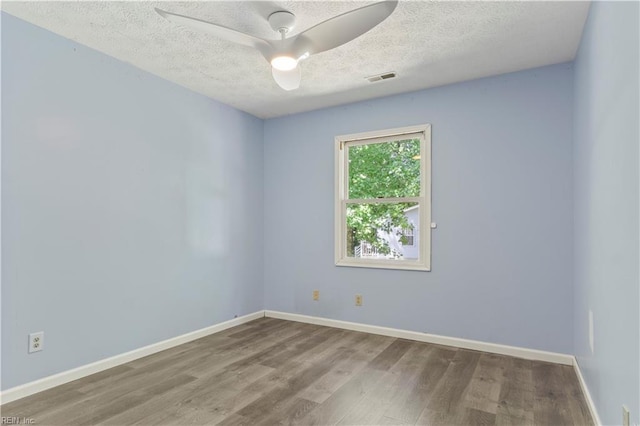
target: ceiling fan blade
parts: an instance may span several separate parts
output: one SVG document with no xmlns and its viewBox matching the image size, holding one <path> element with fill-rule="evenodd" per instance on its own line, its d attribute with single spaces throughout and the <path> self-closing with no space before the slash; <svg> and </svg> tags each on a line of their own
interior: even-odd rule
<svg viewBox="0 0 640 426">
<path fill-rule="evenodd" d="M 288 71 L 282 71 L 272 67 L 272 74 L 274 79 L 279 86 L 286 91 L 290 91 L 299 88 L 301 80 L 301 72 L 300 65 L 293 69 Z"/>
<path fill-rule="evenodd" d="M 396 8 L 398 1 L 383 1 L 350 11 L 327 20 L 303 32 L 296 36 L 295 47 L 295 52 L 307 52 L 310 54 L 315 54 L 335 48 L 352 40 L 372 29 L 386 19 Z"/>
<path fill-rule="evenodd" d="M 180 25 L 211 34 L 225 40 L 257 49 L 266 57 L 271 53 L 272 48 L 270 44 L 265 40 L 221 25 L 190 17 L 169 12 L 156 8 L 155 11 L 164 18 L 176 24 Z"/>
</svg>

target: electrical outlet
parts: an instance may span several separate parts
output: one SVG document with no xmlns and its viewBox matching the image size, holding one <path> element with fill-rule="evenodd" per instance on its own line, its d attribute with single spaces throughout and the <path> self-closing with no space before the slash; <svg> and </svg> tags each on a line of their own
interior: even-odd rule
<svg viewBox="0 0 640 426">
<path fill-rule="evenodd" d="M 622 407 L 623 420 L 622 424 L 624 425 L 622 426 L 630 426 L 630 417 L 628 408 L 624 405 Z"/>
<path fill-rule="evenodd" d="M 358 306 L 362 306 L 362 295 L 356 295 L 355 298 L 355 305 Z"/>
<path fill-rule="evenodd" d="M 588 321 L 589 321 L 588 325 L 589 329 L 589 345 L 592 355 L 594 352 L 594 319 L 593 312 L 590 308 L 589 312 L 589 316 Z"/>
<path fill-rule="evenodd" d="M 318 301 L 319 299 L 319 290 L 314 290 L 313 293 L 313 299 L 314 301 Z"/>
<path fill-rule="evenodd" d="M 28 353 L 38 352 L 39 351 L 43 350 L 44 340 L 44 332 L 35 332 L 37 333 L 33 333 L 29 334 L 29 340 Z"/>
</svg>

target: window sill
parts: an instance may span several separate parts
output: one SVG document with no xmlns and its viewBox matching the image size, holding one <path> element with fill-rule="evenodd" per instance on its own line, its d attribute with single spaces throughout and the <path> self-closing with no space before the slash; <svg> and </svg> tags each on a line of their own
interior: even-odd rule
<svg viewBox="0 0 640 426">
<path fill-rule="evenodd" d="M 402 261 L 386 260 L 382 261 L 378 260 L 354 260 L 340 259 L 335 262 L 335 266 L 346 267 L 369 268 L 380 269 L 401 270 L 420 271 L 427 272 L 431 270 L 431 268 L 423 262 L 409 261 Z"/>
</svg>

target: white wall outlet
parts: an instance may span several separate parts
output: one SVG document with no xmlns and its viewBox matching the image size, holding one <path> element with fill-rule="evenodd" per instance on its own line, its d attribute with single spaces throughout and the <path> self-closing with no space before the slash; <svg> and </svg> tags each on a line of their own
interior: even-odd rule
<svg viewBox="0 0 640 426">
<path fill-rule="evenodd" d="M 44 340 L 44 332 L 35 332 L 37 333 L 33 333 L 29 334 L 29 340 L 28 353 L 38 352 L 39 351 L 43 350 Z"/>
<path fill-rule="evenodd" d="M 623 420 L 622 425 L 625 426 L 630 426 L 630 417 L 628 408 L 624 405 L 622 407 Z"/>
<path fill-rule="evenodd" d="M 592 355 L 594 352 L 594 320 L 593 311 L 589 309 L 589 316 L 588 320 L 589 322 L 588 326 L 589 330 L 589 345 Z"/>
</svg>

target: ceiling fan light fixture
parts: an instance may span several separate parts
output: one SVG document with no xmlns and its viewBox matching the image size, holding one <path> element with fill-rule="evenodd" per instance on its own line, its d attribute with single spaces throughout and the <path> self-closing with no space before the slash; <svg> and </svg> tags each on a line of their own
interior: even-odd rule
<svg viewBox="0 0 640 426">
<path fill-rule="evenodd" d="M 267 40 L 218 24 L 196 18 L 155 9 L 162 17 L 176 24 L 203 31 L 230 42 L 256 49 L 271 65 L 272 76 L 277 84 L 284 90 L 295 90 L 300 86 L 301 71 L 297 64 L 312 55 L 336 48 L 361 36 L 385 20 L 395 9 L 399 0 L 383 0 L 330 18 L 298 34 L 287 37 L 295 24 L 295 14 L 284 10 L 278 10 L 268 16 L 268 21 L 272 29 L 281 35 L 279 40 Z"/>
<path fill-rule="evenodd" d="M 292 70 L 297 67 L 298 60 L 290 56 L 286 56 L 285 55 L 274 57 L 271 61 L 271 65 L 276 69 L 282 71 L 288 71 Z"/>
</svg>

